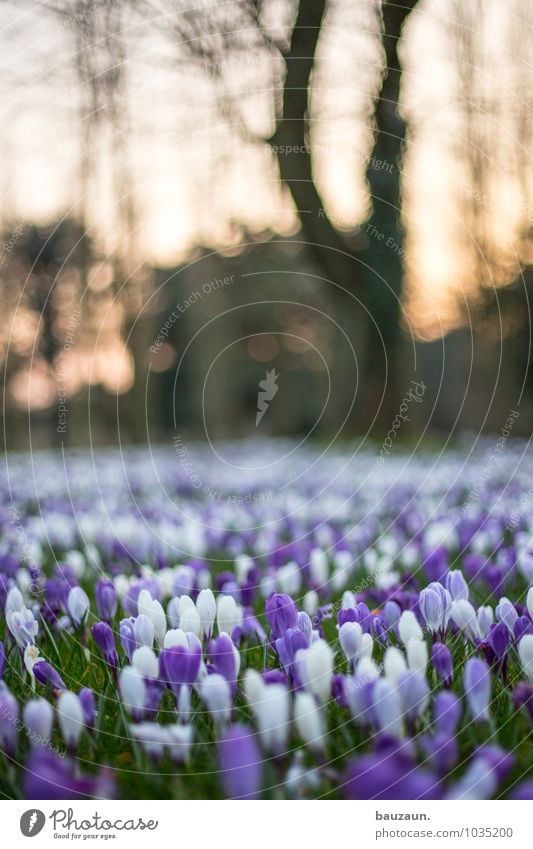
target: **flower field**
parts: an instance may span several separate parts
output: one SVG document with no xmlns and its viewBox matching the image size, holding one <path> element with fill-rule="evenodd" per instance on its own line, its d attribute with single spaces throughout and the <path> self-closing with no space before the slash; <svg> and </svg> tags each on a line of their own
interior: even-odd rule
<svg viewBox="0 0 533 849">
<path fill-rule="evenodd" d="M 501 453 L 489 438 L 470 451 L 461 446 L 441 452 L 402 453 L 400 446 L 381 464 L 375 451 L 312 447 L 285 442 L 227 443 L 219 456 L 202 446 L 9 456 L 0 476 L 0 787 L 5 798 L 164 798 L 533 799 L 533 460 L 525 442 L 510 440 Z"/>
</svg>

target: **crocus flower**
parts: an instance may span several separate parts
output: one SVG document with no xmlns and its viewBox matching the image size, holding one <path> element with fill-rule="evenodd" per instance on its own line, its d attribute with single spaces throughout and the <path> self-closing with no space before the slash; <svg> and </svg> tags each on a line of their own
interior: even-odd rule
<svg viewBox="0 0 533 849">
<path fill-rule="evenodd" d="M 423 633 L 414 613 L 410 610 L 406 610 L 401 615 L 398 624 L 398 629 L 399 637 L 406 646 L 411 639 L 423 640 Z"/>
<path fill-rule="evenodd" d="M 298 650 L 296 657 L 296 667 L 299 680 L 304 688 L 318 699 L 322 705 L 331 697 L 331 683 L 333 671 L 334 652 L 325 640 L 318 639 L 306 649 Z"/>
<path fill-rule="evenodd" d="M 518 646 L 518 652 L 521 664 L 528 679 L 533 685 L 533 635 L 527 635 L 523 636 Z"/>
<path fill-rule="evenodd" d="M 159 674 L 159 661 L 153 650 L 146 646 L 141 646 L 140 648 L 136 649 L 132 656 L 131 665 L 135 668 L 146 678 L 157 678 Z"/>
<path fill-rule="evenodd" d="M 271 593 L 267 599 L 265 605 L 265 612 L 271 628 L 271 639 L 273 642 L 277 639 L 283 637 L 285 632 L 288 628 L 295 628 L 298 624 L 298 614 L 295 603 L 291 597 L 284 593 Z"/>
<path fill-rule="evenodd" d="M 462 599 L 467 600 L 469 599 L 469 588 L 463 574 L 460 570 L 450 570 L 447 574 L 445 580 L 446 588 L 450 594 L 453 601 Z"/>
<path fill-rule="evenodd" d="M 233 629 L 241 623 L 242 619 L 242 612 L 232 596 L 228 595 L 222 595 L 218 597 L 217 612 L 217 623 L 219 634 L 224 632 L 231 635 Z"/>
<path fill-rule="evenodd" d="M 426 672 L 428 661 L 428 651 L 426 642 L 422 640 L 412 639 L 408 641 L 406 646 L 407 660 L 409 668 L 418 671 L 425 676 Z"/>
<path fill-rule="evenodd" d="M 496 607 L 496 617 L 500 622 L 504 622 L 512 633 L 517 617 L 518 619 L 518 614 L 512 602 L 507 597 L 502 597 Z"/>
<path fill-rule="evenodd" d="M 454 735 L 460 722 L 462 711 L 461 704 L 458 698 L 450 692 L 441 692 L 436 696 L 433 707 L 433 717 L 434 725 L 438 733 L 450 737 Z"/>
<path fill-rule="evenodd" d="M 509 648 L 511 640 L 511 635 L 507 625 L 502 620 L 497 624 L 490 626 L 487 636 L 487 642 L 491 649 L 495 658 L 499 661 L 505 656 Z"/>
<path fill-rule="evenodd" d="M 390 646 L 385 652 L 383 660 L 384 672 L 386 678 L 394 683 L 402 673 L 407 670 L 407 664 L 406 659 L 402 651 L 395 646 Z"/>
<path fill-rule="evenodd" d="M 425 710 L 429 700 L 429 689 L 425 677 L 417 671 L 410 670 L 400 675 L 397 682 L 397 687 L 404 713 L 409 720 L 416 720 Z"/>
<path fill-rule="evenodd" d="M 398 691 L 388 680 L 383 678 L 376 681 L 373 687 L 372 694 L 372 711 L 377 728 L 388 735 L 388 736 L 401 739 L 404 735 L 404 714 Z"/>
<path fill-rule="evenodd" d="M 19 706 L 17 700 L 7 687 L 4 686 L 0 691 L 0 747 L 8 756 L 13 756 L 15 752 L 18 738 L 18 726 Z"/>
<path fill-rule="evenodd" d="M 133 622 L 133 630 L 137 648 L 144 645 L 153 648 L 155 629 L 152 620 L 145 614 L 139 614 Z"/>
<path fill-rule="evenodd" d="M 432 663 L 439 678 L 447 687 L 451 686 L 453 674 L 453 662 L 451 653 L 445 644 L 437 643 L 433 643 L 431 657 Z"/>
<path fill-rule="evenodd" d="M 24 607 L 19 611 L 13 611 L 8 621 L 8 626 L 18 645 L 22 648 L 29 644 L 33 644 L 38 631 L 38 624 L 34 616 L 32 611 Z"/>
<path fill-rule="evenodd" d="M 175 697 L 180 715 L 187 719 L 190 708 L 190 691 L 197 678 L 202 658 L 201 648 L 199 646 L 187 647 L 176 646 L 168 649 L 163 649 L 160 655 L 160 666 L 162 678 L 169 686 Z"/>
<path fill-rule="evenodd" d="M 95 700 L 93 691 L 89 688 L 82 688 L 78 695 L 79 700 L 82 708 L 83 720 L 85 726 L 91 729 L 94 725 L 95 719 Z"/>
<path fill-rule="evenodd" d="M 119 624 L 119 637 L 121 645 L 130 663 L 134 651 L 136 647 L 136 640 L 134 630 L 134 620 L 132 617 L 123 619 Z"/>
<path fill-rule="evenodd" d="M 310 640 L 306 633 L 298 627 L 287 629 L 283 637 L 276 639 L 275 646 L 278 656 L 287 676 L 292 676 L 294 671 L 294 665 L 297 652 L 301 649 L 309 648 Z"/>
<path fill-rule="evenodd" d="M 322 710 L 315 700 L 312 695 L 303 691 L 296 692 L 294 703 L 294 718 L 297 730 L 304 743 L 308 746 L 310 750 L 320 754 L 324 748 L 325 730 L 324 715 Z"/>
<path fill-rule="evenodd" d="M 138 615 L 146 615 L 152 623 L 154 630 L 154 635 L 158 645 L 162 646 L 167 627 L 166 616 L 163 608 L 160 602 L 156 599 L 154 599 L 148 589 L 142 589 L 139 594 L 137 603 Z M 187 631 L 193 629 L 183 629 Z"/>
<path fill-rule="evenodd" d="M 45 698 L 36 698 L 28 701 L 23 709 L 23 720 L 31 745 L 46 744 L 49 740 L 51 736 L 54 715 L 52 706 Z"/>
<path fill-rule="evenodd" d="M 108 579 L 103 579 L 96 582 L 95 587 L 95 594 L 96 606 L 98 614 L 101 619 L 109 622 L 114 619 L 117 609 L 118 604 L 116 588 L 113 582 Z"/>
<path fill-rule="evenodd" d="M 92 634 L 96 644 L 100 650 L 106 662 L 112 669 L 116 669 L 118 665 L 118 656 L 115 645 L 115 638 L 111 627 L 104 621 L 95 623 L 92 627 Z"/>
<path fill-rule="evenodd" d="M 127 666 L 122 669 L 119 676 L 119 687 L 122 699 L 134 720 L 141 720 L 143 717 L 146 699 L 146 687 L 143 676 L 138 670 L 131 666 Z"/>
<path fill-rule="evenodd" d="M 286 686 L 281 683 L 266 683 L 255 670 L 249 669 L 245 673 L 244 689 L 247 700 L 255 718 L 263 748 L 275 755 L 281 755 L 286 747 L 289 729 L 290 711 L 289 694 Z"/>
<path fill-rule="evenodd" d="M 221 778 L 226 796 L 231 799 L 256 799 L 260 795 L 262 783 L 262 756 L 253 733 L 245 725 L 237 724 L 227 729 L 221 736 L 218 749 Z"/>
<path fill-rule="evenodd" d="M 404 755 L 402 751 L 397 752 L 393 751 L 388 754 L 377 753 L 364 756 L 350 763 L 343 781 L 344 796 L 348 799 L 369 799 L 398 801 L 405 800 L 418 800 L 439 799 L 441 791 L 439 779 L 434 773 L 416 766 L 408 756 Z"/>
<path fill-rule="evenodd" d="M 232 709 L 232 691 L 229 681 L 222 675 L 218 673 L 212 673 L 204 678 L 199 687 L 200 695 L 214 721 L 222 725 L 230 721 Z"/>
<path fill-rule="evenodd" d="M 358 657 L 362 647 L 363 637 L 363 632 L 359 622 L 345 622 L 339 629 L 339 640 L 343 653 L 350 664 L 353 664 Z M 368 637 L 370 635 L 364 635 Z"/>
<path fill-rule="evenodd" d="M 449 620 L 452 602 L 452 598 L 449 592 L 439 582 L 432 582 L 420 592 L 419 599 L 419 605 L 421 613 L 428 628 L 432 633 L 443 632 L 447 626 Z"/>
<path fill-rule="evenodd" d="M 58 720 L 62 735 L 66 745 L 71 751 L 75 751 L 78 745 L 84 726 L 83 711 L 79 697 L 74 693 L 65 690 L 59 695 L 57 703 L 57 708 Z"/>
<path fill-rule="evenodd" d="M 196 607 L 200 620 L 201 634 L 209 640 L 212 634 L 217 611 L 216 599 L 211 589 L 207 588 L 200 591 L 196 600 Z"/>
<path fill-rule="evenodd" d="M 167 743 L 172 761 L 176 764 L 184 764 L 189 758 L 194 739 L 194 730 L 191 724 L 175 723 L 165 726 L 169 743 Z"/>
<path fill-rule="evenodd" d="M 42 660 L 35 663 L 33 667 L 33 673 L 37 681 L 44 686 L 50 688 L 55 691 L 59 691 L 66 690 L 66 686 L 63 680 L 59 674 L 48 662 Z"/>
<path fill-rule="evenodd" d="M 46 748 L 37 747 L 31 754 L 26 765 L 24 783 L 24 798 L 29 799 L 58 800 L 92 798 L 99 798 L 104 799 L 113 797 L 115 789 L 109 772 L 103 770 L 96 776 L 80 776 L 77 767 L 67 759 L 58 757 Z"/>
<path fill-rule="evenodd" d="M 80 626 L 85 620 L 88 614 L 90 607 L 89 598 L 81 586 L 75 586 L 70 589 L 67 600 L 67 610 L 71 620 L 75 626 Z"/>
<path fill-rule="evenodd" d="M 491 684 L 489 668 L 485 662 L 477 658 L 470 658 L 466 663 L 464 671 L 463 680 L 466 700 L 474 722 L 480 722 L 489 719 L 489 705 Z"/>
<path fill-rule="evenodd" d="M 463 631 L 474 641 L 481 639 L 483 635 L 475 610 L 471 603 L 465 599 L 460 599 L 453 602 L 451 610 L 451 617 L 459 629 Z"/>
<path fill-rule="evenodd" d="M 236 682 L 240 667 L 240 653 L 236 648 L 231 638 L 227 633 L 223 632 L 215 639 L 211 640 L 209 647 L 209 656 L 215 671 L 222 675 L 229 682 L 233 694 L 236 689 Z"/>
<path fill-rule="evenodd" d="M 4 643 L 0 640 L 0 679 L 2 679 L 5 670 L 6 660 L 6 656 Z"/>
</svg>

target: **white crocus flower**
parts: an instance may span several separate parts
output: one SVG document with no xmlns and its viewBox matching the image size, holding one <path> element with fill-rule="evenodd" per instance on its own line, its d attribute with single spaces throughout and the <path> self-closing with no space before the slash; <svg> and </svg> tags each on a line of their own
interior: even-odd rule
<svg viewBox="0 0 533 849">
<path fill-rule="evenodd" d="M 229 722 L 231 717 L 232 705 L 232 696 L 230 684 L 223 676 L 217 673 L 214 673 L 204 678 L 199 687 L 199 693 L 214 721 L 221 724 Z"/>
<path fill-rule="evenodd" d="M 305 690 L 314 695 L 322 705 L 331 697 L 331 682 L 333 670 L 334 653 L 328 643 L 321 639 L 317 639 L 306 649 L 301 649 L 297 652 L 296 657 L 299 678 Z"/>
<path fill-rule="evenodd" d="M 139 614 L 136 618 L 133 624 L 133 629 L 137 647 L 144 646 L 153 647 L 155 631 L 152 620 L 145 614 Z"/>
<path fill-rule="evenodd" d="M 147 589 L 143 589 L 139 594 L 137 605 L 138 614 L 144 614 L 151 620 L 154 627 L 154 633 L 155 639 L 159 646 L 162 645 L 167 628 L 166 616 L 163 608 L 161 604 L 158 600 L 154 599 Z"/>
<path fill-rule="evenodd" d="M 146 699 L 146 687 L 143 676 L 134 666 L 126 666 L 121 670 L 119 678 L 119 687 L 122 699 L 126 707 L 134 716 L 143 711 Z"/>
<path fill-rule="evenodd" d="M 531 683 L 533 684 L 533 635 L 527 634 L 522 637 L 518 646 L 518 652 L 521 663 L 525 673 Z"/>
<path fill-rule="evenodd" d="M 398 624 L 398 629 L 400 638 L 404 645 L 407 645 L 410 640 L 414 639 L 423 640 L 423 631 L 414 613 L 410 610 L 402 611 Z"/>
<path fill-rule="evenodd" d="M 89 598 L 81 586 L 73 586 L 69 592 L 67 602 L 67 611 L 74 625 L 78 626 L 82 624 L 86 618 L 90 608 Z"/>
<path fill-rule="evenodd" d="M 217 624 L 219 633 L 225 632 L 231 635 L 231 633 L 235 627 L 241 624 L 242 620 L 242 612 L 232 596 L 228 595 L 222 595 L 218 597 L 217 612 Z"/>
<path fill-rule="evenodd" d="M 67 747 L 73 750 L 77 747 L 84 727 L 82 705 L 77 695 L 69 691 L 63 691 L 58 698 L 57 706 L 58 720 L 62 735 Z"/>
<path fill-rule="evenodd" d="M 294 718 L 297 730 L 300 736 L 313 752 L 320 753 L 324 750 L 325 727 L 323 712 L 316 703 L 312 695 L 304 691 L 300 691 L 296 693 L 294 704 Z"/>
<path fill-rule="evenodd" d="M 376 717 L 379 729 L 395 737 L 402 738 L 404 735 L 403 709 L 397 689 L 386 679 L 379 679 L 374 686 L 373 695 L 373 710 Z"/>
<path fill-rule="evenodd" d="M 426 675 L 428 660 L 428 650 L 425 641 L 419 640 L 410 640 L 408 643 L 406 648 L 408 665 L 410 668 L 419 672 L 424 676 Z"/>
<path fill-rule="evenodd" d="M 208 639 L 211 637 L 216 616 L 217 608 L 215 596 L 211 589 L 207 588 L 199 592 L 196 602 L 196 608 L 199 615 L 202 635 Z"/>
<path fill-rule="evenodd" d="M 472 604 L 468 600 L 462 599 L 452 602 L 451 613 L 451 618 L 460 630 L 464 631 L 471 639 L 482 639 L 482 634 L 476 612 Z"/>
<path fill-rule="evenodd" d="M 147 646 L 141 646 L 134 651 L 131 662 L 132 666 L 138 670 L 145 678 L 158 678 L 159 672 L 159 661 L 153 650 Z"/>
<path fill-rule="evenodd" d="M 394 646 L 389 646 L 385 652 L 383 661 L 385 678 L 393 683 L 395 683 L 401 674 L 407 670 L 407 663 L 404 655 L 401 650 Z"/>
<path fill-rule="evenodd" d="M 165 649 L 177 646 L 188 647 L 189 643 L 185 632 L 179 628 L 167 630 L 164 640 L 163 645 Z"/>
</svg>

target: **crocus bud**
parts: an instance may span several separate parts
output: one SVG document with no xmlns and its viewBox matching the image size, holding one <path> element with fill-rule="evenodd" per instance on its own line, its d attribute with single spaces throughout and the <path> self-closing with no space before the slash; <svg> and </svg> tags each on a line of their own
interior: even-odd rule
<svg viewBox="0 0 533 849">
<path fill-rule="evenodd" d="M 32 611 L 24 607 L 22 610 L 12 612 L 8 622 L 8 627 L 19 646 L 23 648 L 27 645 L 33 644 L 38 631 L 38 624 L 34 616 Z"/>
<path fill-rule="evenodd" d="M 0 688 L 0 747 L 8 756 L 13 756 L 16 750 L 18 735 L 18 726 L 19 708 L 17 700 L 7 687 Z"/>
<path fill-rule="evenodd" d="M 67 610 L 71 620 L 75 626 L 80 626 L 85 620 L 88 614 L 90 607 L 89 598 L 83 589 L 79 586 L 73 586 L 69 592 L 67 602 Z"/>
<path fill-rule="evenodd" d="M 307 648 L 298 650 L 296 657 L 296 661 L 299 680 L 307 691 L 314 695 L 321 704 L 327 702 L 331 694 L 331 683 L 333 672 L 334 653 L 329 644 L 322 639 L 318 639 Z"/>
<path fill-rule="evenodd" d="M 310 553 L 309 562 L 309 572 L 311 580 L 315 587 L 321 588 L 327 583 L 329 575 L 327 556 L 323 550 L 315 547 Z"/>
<path fill-rule="evenodd" d="M 465 665 L 463 680 L 466 700 L 474 722 L 486 721 L 489 717 L 489 705 L 491 684 L 489 668 L 485 662 L 477 658 L 470 658 Z"/>
<path fill-rule="evenodd" d="M 414 639 L 423 640 L 423 633 L 414 613 L 410 610 L 402 611 L 398 624 L 399 636 L 404 645 L 407 645 L 410 640 Z"/>
<path fill-rule="evenodd" d="M 444 630 L 448 624 L 452 600 L 450 593 L 439 582 L 432 582 L 424 589 L 419 593 L 419 605 L 422 616 L 429 630 L 433 633 Z"/>
<path fill-rule="evenodd" d="M 215 722 L 222 724 L 228 723 L 231 717 L 232 705 L 232 693 L 230 685 L 228 681 L 223 675 L 217 673 L 213 673 L 204 678 L 199 688 L 201 697 Z"/>
<path fill-rule="evenodd" d="M 325 733 L 323 712 L 315 701 L 312 695 L 304 691 L 297 691 L 294 702 L 294 718 L 297 730 L 304 743 L 313 751 L 318 754 L 323 751 Z"/>
<path fill-rule="evenodd" d="M 167 606 L 167 617 L 171 628 L 175 629 L 179 628 L 180 624 L 180 597 L 173 597 L 169 602 Z"/>
<path fill-rule="evenodd" d="M 219 637 L 211 641 L 209 645 L 209 655 L 215 670 L 225 678 L 230 684 L 233 692 L 235 691 L 236 681 L 240 667 L 240 654 L 228 634 L 223 632 Z"/>
<path fill-rule="evenodd" d="M 232 799 L 256 799 L 260 796 L 262 781 L 262 767 L 263 759 L 254 735 L 248 727 L 240 724 L 232 726 L 225 731 L 221 737 L 218 749 L 221 779 L 226 797 Z"/>
<path fill-rule="evenodd" d="M 373 685 L 372 696 L 372 710 L 378 729 L 393 737 L 400 738 L 404 737 L 403 709 L 397 689 L 386 679 L 382 678 L 377 680 Z"/>
<path fill-rule="evenodd" d="M 496 616 L 498 620 L 505 623 L 510 632 L 513 631 L 515 622 L 518 617 L 518 614 L 512 602 L 506 597 L 502 597 L 496 607 Z"/>
<path fill-rule="evenodd" d="M 217 611 L 216 599 L 211 589 L 207 588 L 200 591 L 196 601 L 196 608 L 199 615 L 201 632 L 205 638 L 210 639 L 212 633 Z"/>
<path fill-rule="evenodd" d="M 285 631 L 289 628 L 295 628 L 298 623 L 298 615 L 295 603 L 291 597 L 284 593 L 271 593 L 267 599 L 265 605 L 265 612 L 271 628 L 271 640 L 273 641 L 284 636 Z"/>
<path fill-rule="evenodd" d="M 518 652 L 521 664 L 530 683 L 533 683 L 533 635 L 527 634 L 521 640 L 518 646 Z"/>
<path fill-rule="evenodd" d="M 77 695 L 69 691 L 65 691 L 60 694 L 57 704 L 58 721 L 64 741 L 68 748 L 73 752 L 77 747 L 84 727 L 83 718 L 83 710 L 79 699 Z"/>
<path fill-rule="evenodd" d="M 462 710 L 461 703 L 457 697 L 451 693 L 447 692 L 441 692 L 436 696 L 433 707 L 433 719 L 436 732 L 446 737 L 454 737 L 461 718 Z"/>
<path fill-rule="evenodd" d="M 96 644 L 100 650 L 107 664 L 114 669 L 118 666 L 118 655 L 116 651 L 114 634 L 110 626 L 105 622 L 97 622 L 92 627 L 92 634 Z"/>
<path fill-rule="evenodd" d="M 20 612 L 25 608 L 23 596 L 18 587 L 14 586 L 13 585 L 7 594 L 4 608 L 6 621 L 9 627 L 11 615 L 15 612 Z"/>
<path fill-rule="evenodd" d="M 37 681 L 44 686 L 48 686 L 53 690 L 57 691 L 66 689 L 66 685 L 57 671 L 46 661 L 38 661 L 33 666 L 33 673 Z"/>
<path fill-rule="evenodd" d="M 144 589 L 139 593 L 137 605 L 139 615 L 145 614 L 151 621 L 154 628 L 154 635 L 158 645 L 162 646 L 167 627 L 166 618 L 164 610 L 160 602 L 152 597 L 148 589 Z"/>
<path fill-rule="evenodd" d="M 488 631 L 494 620 L 494 612 L 492 607 L 488 606 L 480 606 L 477 611 L 478 626 L 481 639 L 485 638 L 488 632 Z"/>
<path fill-rule="evenodd" d="M 201 646 L 186 647 L 177 646 L 167 649 L 163 649 L 160 655 L 160 664 L 161 676 L 169 686 L 176 699 L 178 710 L 183 717 L 187 718 L 190 708 L 190 689 L 197 679 L 202 659 Z"/>
<path fill-rule="evenodd" d="M 23 722 L 29 737 L 30 744 L 34 745 L 45 744 L 49 741 L 51 735 L 53 722 L 53 709 L 49 702 L 43 698 L 37 698 L 27 702 L 23 710 Z"/>
<path fill-rule="evenodd" d="M 463 631 L 473 640 L 480 640 L 482 637 L 480 626 L 476 614 L 475 609 L 469 601 L 464 599 L 460 599 L 453 602 L 451 612 L 451 617 L 459 629 Z"/>
<path fill-rule="evenodd" d="M 443 643 L 435 643 L 432 648 L 431 659 L 436 672 L 441 681 L 448 687 L 451 685 L 453 674 L 453 664 L 451 652 L 449 650 Z"/>
<path fill-rule="evenodd" d="M 261 741 L 265 749 L 275 755 L 280 755 L 284 752 L 287 742 L 289 729 L 290 713 L 289 695 L 286 686 L 280 683 L 267 684 L 262 682 L 260 693 L 255 703 L 250 705 L 255 717 Z"/>
<path fill-rule="evenodd" d="M 359 623 L 355 622 L 345 622 L 339 629 L 339 641 L 343 652 L 347 660 L 352 663 L 358 658 L 362 643 L 363 633 L 362 629 Z"/>
<path fill-rule="evenodd" d="M 404 655 L 401 650 L 394 646 L 390 646 L 385 652 L 383 661 L 385 677 L 394 684 L 397 681 L 398 677 L 407 670 L 407 664 Z"/>
<path fill-rule="evenodd" d="M 401 674 L 397 681 L 397 687 L 400 697 L 404 714 L 411 720 L 414 720 L 422 714 L 427 706 L 429 699 L 429 689 L 424 676 L 418 671 L 410 670 Z"/>
<path fill-rule="evenodd" d="M 532 620 L 533 620 L 533 587 L 531 587 L 528 591 L 527 596 L 527 600 L 526 604 L 529 615 Z"/>
<path fill-rule="evenodd" d="M 146 686 L 142 675 L 135 667 L 128 666 L 121 670 L 119 678 L 119 687 L 122 699 L 126 707 L 135 720 L 142 719 L 146 700 Z"/>
<path fill-rule="evenodd" d="M 239 608 L 233 597 L 228 595 L 223 595 L 218 597 L 217 612 L 217 624 L 219 633 L 225 632 L 231 635 L 233 628 L 240 624 L 242 620 L 242 613 Z"/>
<path fill-rule="evenodd" d="M 469 590 L 468 585 L 461 570 L 450 570 L 447 574 L 445 579 L 446 587 L 453 601 L 460 600 L 460 599 L 467 600 L 469 599 Z"/>
<path fill-rule="evenodd" d="M 164 639 L 163 646 L 165 649 L 180 645 L 186 647 L 188 646 L 188 642 L 187 637 L 185 633 L 182 629 L 178 628 L 174 628 L 167 631 Z"/>
<path fill-rule="evenodd" d="M 111 580 L 103 579 L 95 583 L 95 596 L 97 611 L 99 616 L 102 620 L 109 621 L 113 620 L 117 610 L 118 601 L 117 600 L 117 592 L 115 586 Z"/>
<path fill-rule="evenodd" d="M 82 709 L 84 723 L 89 729 L 93 727 L 95 719 L 95 700 L 93 691 L 89 688 L 82 688 L 79 693 L 78 696 Z"/>
<path fill-rule="evenodd" d="M 188 760 L 194 739 L 194 730 L 191 724 L 176 723 L 165 726 L 168 737 L 168 743 L 167 743 L 172 761 L 176 764 L 183 764 Z"/>
<path fill-rule="evenodd" d="M 192 633 L 199 637 L 201 635 L 202 631 L 200 616 L 194 603 L 189 596 L 183 595 L 180 599 L 180 629 L 187 633 L 188 632 Z"/>
<path fill-rule="evenodd" d="M 119 624 L 119 637 L 121 645 L 130 663 L 134 651 L 136 647 L 136 642 L 134 630 L 134 618 L 124 618 Z"/>
<path fill-rule="evenodd" d="M 408 665 L 411 669 L 418 671 L 425 676 L 428 662 L 428 650 L 425 641 L 413 639 L 409 641 L 406 648 Z"/>
<path fill-rule="evenodd" d="M 159 661 L 153 650 L 146 646 L 140 646 L 133 654 L 131 664 L 136 669 L 146 678 L 157 678 L 159 674 Z"/>
<path fill-rule="evenodd" d="M 155 630 L 152 620 L 145 614 L 139 614 L 136 618 L 133 624 L 133 631 L 137 647 L 144 645 L 152 649 L 155 635 Z"/>
</svg>

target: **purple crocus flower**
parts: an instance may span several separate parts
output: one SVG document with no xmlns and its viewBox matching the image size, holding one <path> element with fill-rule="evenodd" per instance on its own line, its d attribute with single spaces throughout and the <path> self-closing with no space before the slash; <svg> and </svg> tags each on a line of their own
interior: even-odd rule
<svg viewBox="0 0 533 849">
<path fill-rule="evenodd" d="M 410 758 L 400 753 L 387 754 L 370 754 L 353 761 L 349 766 L 344 779 L 344 792 L 345 798 L 354 800 L 358 799 L 365 800 L 375 799 L 400 801 L 401 800 L 436 799 L 440 798 L 440 783 L 438 777 L 431 772 L 415 766 Z"/>
<path fill-rule="evenodd" d="M 121 620 L 119 624 L 119 637 L 121 645 L 130 663 L 134 652 L 137 646 L 134 631 L 134 617 L 130 617 Z"/>
<path fill-rule="evenodd" d="M 108 799 L 113 797 L 115 793 L 114 783 L 108 770 L 102 770 L 98 776 L 80 776 L 75 762 L 65 758 L 60 758 L 48 749 L 39 747 L 32 751 L 26 765 L 24 783 L 24 798 L 32 800 L 56 800 L 94 798 Z"/>
<path fill-rule="evenodd" d="M 94 725 L 95 717 L 95 703 L 94 694 L 92 690 L 88 688 L 82 688 L 79 693 L 78 696 L 82 709 L 84 725 L 91 729 Z"/>
<path fill-rule="evenodd" d="M 220 636 L 210 641 L 209 648 L 209 654 L 213 669 L 224 677 L 231 686 L 233 694 L 236 690 L 236 682 L 240 664 L 240 656 L 230 636 L 226 633 L 222 633 Z"/>
<path fill-rule="evenodd" d="M 445 585 L 453 601 L 461 599 L 469 600 L 469 588 L 463 574 L 460 570 L 451 570 L 446 574 Z"/>
<path fill-rule="evenodd" d="M 518 684 L 513 693 L 512 698 L 515 710 L 519 710 L 523 707 L 525 708 L 528 714 L 530 721 L 533 722 L 533 686 L 526 682 L 523 681 Z"/>
<path fill-rule="evenodd" d="M 445 733 L 438 733 L 433 736 L 428 734 L 424 735 L 421 739 L 421 744 L 429 766 L 433 768 L 442 776 L 447 775 L 455 766 L 458 760 L 459 750 L 457 739 L 453 736 L 449 736 Z"/>
<path fill-rule="evenodd" d="M 515 643 L 517 644 L 521 641 L 522 637 L 528 634 L 533 634 L 533 625 L 531 621 L 528 616 L 522 615 L 516 619 L 514 626 L 514 630 L 513 634 Z"/>
<path fill-rule="evenodd" d="M 451 652 L 449 650 L 444 644 L 436 642 L 432 647 L 431 658 L 433 665 L 438 676 L 443 683 L 447 687 L 451 686 L 453 674 L 453 664 Z"/>
<path fill-rule="evenodd" d="M 505 656 L 509 648 L 511 640 L 511 635 L 507 626 L 502 620 L 497 624 L 490 625 L 486 640 L 492 651 L 495 658 L 499 661 Z"/>
<path fill-rule="evenodd" d="M 162 650 L 159 658 L 160 662 L 161 677 L 169 686 L 175 696 L 179 712 L 186 717 L 190 711 L 190 690 L 197 678 L 202 658 L 201 646 L 193 645 L 189 647 L 177 646 Z"/>
<path fill-rule="evenodd" d="M 240 724 L 236 724 L 225 730 L 220 740 L 218 750 L 221 776 L 225 794 L 229 799 L 256 799 L 260 796 L 262 781 L 262 756 L 255 736 L 249 728 Z"/>
<path fill-rule="evenodd" d="M 265 612 L 271 628 L 271 642 L 282 637 L 287 629 L 296 627 L 298 623 L 298 613 L 295 603 L 291 597 L 284 593 L 271 593 L 268 597 L 265 604 Z"/>
<path fill-rule="evenodd" d="M 489 705 L 491 685 L 489 666 L 482 660 L 477 658 L 471 658 L 466 662 L 463 679 L 466 700 L 474 722 L 481 722 L 489 719 Z"/>
<path fill-rule="evenodd" d="M 303 648 L 309 648 L 309 637 L 298 627 L 296 628 L 288 628 L 283 637 L 279 638 L 275 641 L 275 647 L 282 665 L 285 671 L 286 675 L 290 677 L 294 674 L 294 663 L 297 651 Z"/>
<path fill-rule="evenodd" d="M 118 604 L 116 588 L 111 580 L 107 579 L 102 579 L 97 582 L 95 586 L 95 597 L 98 614 L 102 620 L 109 621 L 113 620 L 116 613 Z"/>
<path fill-rule="evenodd" d="M 114 634 L 110 626 L 105 622 L 97 622 L 92 627 L 92 633 L 96 644 L 100 650 L 106 662 L 112 669 L 116 669 L 118 665 L 118 656 L 115 645 L 115 639 Z"/>
<path fill-rule="evenodd" d="M 66 690 L 66 686 L 63 680 L 57 671 L 46 661 L 38 661 L 33 666 L 33 673 L 37 681 L 45 687 L 49 687 L 54 691 L 59 691 Z"/>
<path fill-rule="evenodd" d="M 442 734 L 449 737 L 454 735 L 461 719 L 462 711 L 461 703 L 457 697 L 449 692 L 443 692 L 438 694 L 434 701 L 433 712 L 434 725 L 438 734 Z"/>
</svg>

